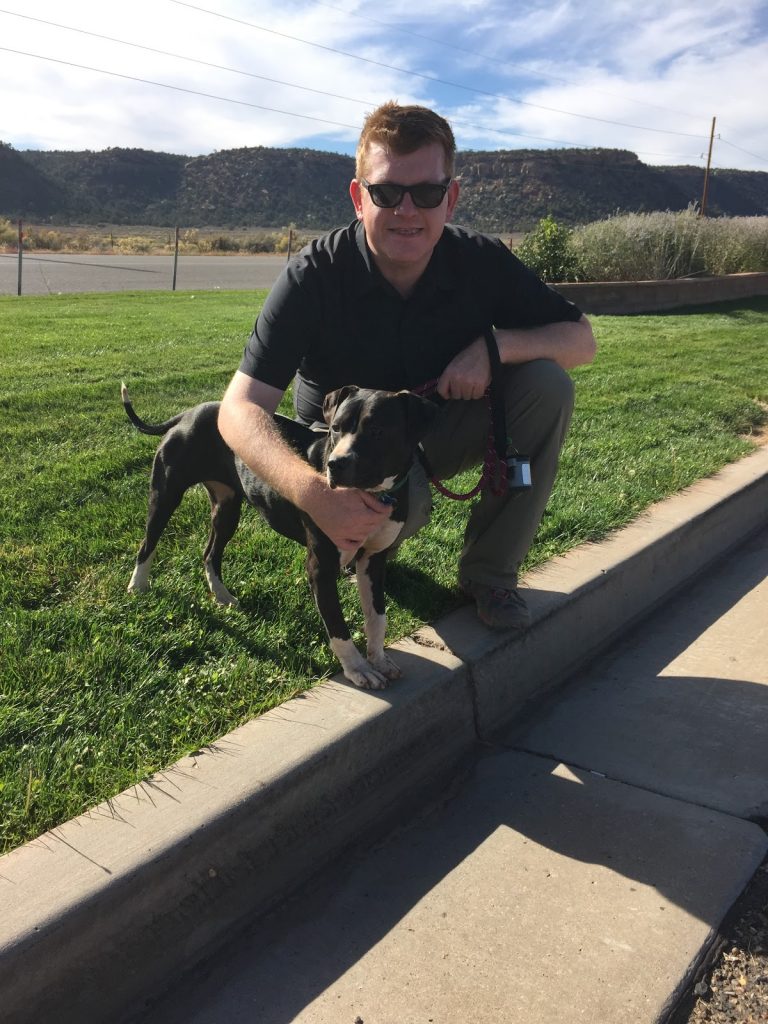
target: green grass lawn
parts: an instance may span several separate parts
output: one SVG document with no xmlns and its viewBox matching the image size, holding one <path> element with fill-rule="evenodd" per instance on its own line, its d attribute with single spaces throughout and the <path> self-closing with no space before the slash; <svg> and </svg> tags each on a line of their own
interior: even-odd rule
<svg viewBox="0 0 768 1024">
<path fill-rule="evenodd" d="M 184 292 L 0 298 L 0 483 L 3 495 L 0 554 L 0 802 L 4 849 L 20 843 L 88 808 L 336 671 L 305 580 L 302 549 L 268 531 L 250 510 L 225 555 L 224 581 L 242 601 L 238 609 L 220 609 L 209 597 L 200 562 L 209 518 L 207 496 L 199 489 L 190 492 L 162 539 L 148 595 L 128 595 L 126 589 L 145 522 L 149 469 L 157 442 L 132 430 L 120 405 L 119 384 L 125 378 L 140 416 L 158 421 L 195 402 L 220 396 L 238 360 L 264 293 Z M 593 318 L 600 351 L 594 365 L 576 370 L 577 410 L 552 499 L 527 567 L 625 524 L 647 506 L 752 450 L 748 435 L 766 421 L 768 395 L 768 298 L 659 316 Z M 390 641 L 458 604 L 454 575 L 467 506 L 438 497 L 432 524 L 404 546 L 389 575 Z M 353 586 L 341 585 L 346 612 L 359 631 L 362 623 Z M 473 485 L 477 474 L 468 474 L 458 485 Z"/>
</svg>

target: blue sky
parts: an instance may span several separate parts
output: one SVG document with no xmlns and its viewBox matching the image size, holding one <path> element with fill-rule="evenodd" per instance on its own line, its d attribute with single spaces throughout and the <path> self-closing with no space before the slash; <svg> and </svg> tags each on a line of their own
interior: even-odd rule
<svg viewBox="0 0 768 1024">
<path fill-rule="evenodd" d="M 125 5 L 96 0 L 6 0 L 0 11 L 0 44 L 4 94 L 0 99 L 0 139 L 20 149 L 100 149 L 122 145 L 192 155 L 245 146 L 302 146 L 351 154 L 365 113 L 387 98 L 433 106 L 452 122 L 460 149 L 560 148 L 564 146 L 625 148 L 652 164 L 705 164 L 712 118 L 717 118 L 713 166 L 768 171 L 768 5 L 756 2 L 647 0 L 644 4 L 585 0 L 546 3 L 493 0 L 222 0 L 135 0 Z"/>
</svg>

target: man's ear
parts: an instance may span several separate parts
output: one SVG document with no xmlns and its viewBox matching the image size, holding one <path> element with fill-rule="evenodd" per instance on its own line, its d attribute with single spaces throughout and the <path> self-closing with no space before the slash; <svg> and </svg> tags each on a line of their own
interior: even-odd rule
<svg viewBox="0 0 768 1024">
<path fill-rule="evenodd" d="M 357 179 L 353 178 L 349 186 L 349 193 L 355 209 L 356 216 L 358 220 L 362 219 L 363 214 L 362 207 L 362 187 Z"/>
<path fill-rule="evenodd" d="M 359 390 L 358 386 L 352 385 L 348 385 L 331 392 L 326 395 L 323 403 L 323 416 L 326 423 L 330 424 L 338 407 L 345 399 Z"/>
</svg>

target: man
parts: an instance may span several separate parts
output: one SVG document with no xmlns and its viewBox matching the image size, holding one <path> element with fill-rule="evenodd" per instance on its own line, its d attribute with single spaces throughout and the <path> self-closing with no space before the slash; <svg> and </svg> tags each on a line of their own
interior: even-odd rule
<svg viewBox="0 0 768 1024">
<path fill-rule="evenodd" d="M 492 376 L 484 332 L 493 326 L 501 360 L 509 437 L 514 450 L 531 458 L 532 488 L 496 496 L 486 490 L 470 513 L 459 569 L 459 585 L 476 602 L 479 618 L 493 629 L 526 628 L 529 614 L 517 589 L 517 571 L 534 537 L 552 487 L 572 408 L 572 382 L 565 370 L 593 360 L 595 346 L 590 324 L 577 308 L 544 285 L 497 240 L 448 225 L 460 193 L 453 173 L 455 142 L 449 123 L 427 108 L 386 103 L 367 117 L 357 150 L 356 174 L 349 187 L 357 221 L 314 242 L 289 264 L 270 293 L 222 403 L 219 424 L 224 439 L 255 472 L 308 514 L 341 550 L 353 550 L 391 512 L 373 496 L 352 488 L 331 489 L 323 478 L 280 440 L 270 417 L 295 374 L 294 406 L 303 422 L 320 421 L 323 395 L 346 384 L 393 390 L 415 388 L 434 378 L 444 403 L 422 447 L 437 478 L 446 478 L 483 460 L 488 436 L 488 408 L 483 396 Z M 410 534 L 428 519 L 429 499 L 424 477 L 414 473 L 409 486 L 415 512 L 405 530 Z"/>
</svg>

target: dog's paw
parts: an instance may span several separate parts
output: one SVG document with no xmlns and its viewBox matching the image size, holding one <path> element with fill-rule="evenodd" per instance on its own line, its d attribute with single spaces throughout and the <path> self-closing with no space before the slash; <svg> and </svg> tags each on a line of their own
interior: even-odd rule
<svg viewBox="0 0 768 1024">
<path fill-rule="evenodd" d="M 210 566 L 206 565 L 205 570 L 210 592 L 217 604 L 226 607 L 237 607 L 239 603 L 238 599 L 228 591 L 226 587 Z"/>
<path fill-rule="evenodd" d="M 344 676 L 358 687 L 365 689 L 384 689 L 387 685 L 387 679 L 384 674 L 364 658 L 351 639 L 344 640 L 332 637 L 330 641 L 331 648 L 340 662 Z"/>
<path fill-rule="evenodd" d="M 388 684 L 387 678 L 375 669 L 367 662 L 363 661 L 362 664 L 358 665 L 353 668 L 344 668 L 344 674 L 346 678 L 355 684 L 358 688 L 377 690 L 385 689 Z"/>
<path fill-rule="evenodd" d="M 128 593 L 146 593 L 149 589 L 149 580 L 148 573 L 142 572 L 141 568 L 136 568 L 127 587 Z"/>
<path fill-rule="evenodd" d="M 396 663 L 383 652 L 377 655 L 372 655 L 369 651 L 368 656 L 369 662 L 377 673 L 383 676 L 388 680 L 398 679 L 402 677 L 402 671 Z"/>
</svg>

